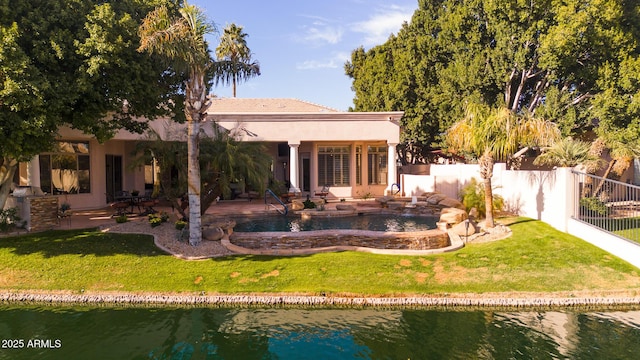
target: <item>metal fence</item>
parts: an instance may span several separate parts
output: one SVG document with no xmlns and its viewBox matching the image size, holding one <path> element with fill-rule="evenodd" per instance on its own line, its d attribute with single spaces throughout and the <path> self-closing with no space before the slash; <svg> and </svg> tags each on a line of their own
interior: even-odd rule
<svg viewBox="0 0 640 360">
<path fill-rule="evenodd" d="M 577 192 L 574 214 L 574 218 L 623 238 L 640 243 L 640 186 L 633 185 L 589 174 L 573 171 Z"/>
</svg>

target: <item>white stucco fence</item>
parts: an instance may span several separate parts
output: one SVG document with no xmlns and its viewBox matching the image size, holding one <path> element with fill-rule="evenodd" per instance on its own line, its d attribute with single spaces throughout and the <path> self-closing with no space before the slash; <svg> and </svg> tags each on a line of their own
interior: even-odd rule
<svg viewBox="0 0 640 360">
<path fill-rule="evenodd" d="M 640 246 L 634 243 L 611 234 L 572 218 L 575 212 L 576 196 L 575 182 L 570 168 L 560 168 L 549 171 L 526 171 L 506 170 L 505 164 L 495 164 L 492 181 L 495 193 L 502 195 L 507 209 L 520 215 L 543 221 L 557 229 L 580 238 L 640 268 Z M 471 178 L 480 179 L 479 169 L 477 165 L 456 164 L 452 165 L 430 165 L 428 175 L 401 175 L 402 190 L 405 196 L 416 196 L 426 192 L 437 191 L 458 199 L 459 190 L 466 185 Z"/>
</svg>

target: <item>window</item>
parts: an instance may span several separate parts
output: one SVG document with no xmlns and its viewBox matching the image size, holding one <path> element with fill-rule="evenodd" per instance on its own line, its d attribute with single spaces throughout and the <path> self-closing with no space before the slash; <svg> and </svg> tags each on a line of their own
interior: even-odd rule
<svg viewBox="0 0 640 360">
<path fill-rule="evenodd" d="M 52 194 L 67 194 L 90 193 L 90 165 L 89 146 L 88 142 L 59 141 L 55 144 L 55 148 L 53 152 L 40 155 L 40 166 L 41 188 L 44 192 Z"/>
<path fill-rule="evenodd" d="M 383 185 L 387 184 L 387 175 L 388 171 L 387 166 L 388 151 L 386 147 L 382 146 L 368 146 L 368 185 Z"/>
<path fill-rule="evenodd" d="M 350 146 L 320 146 L 318 149 L 318 185 L 343 186 L 349 186 L 350 184 L 349 172 L 350 158 Z"/>
</svg>

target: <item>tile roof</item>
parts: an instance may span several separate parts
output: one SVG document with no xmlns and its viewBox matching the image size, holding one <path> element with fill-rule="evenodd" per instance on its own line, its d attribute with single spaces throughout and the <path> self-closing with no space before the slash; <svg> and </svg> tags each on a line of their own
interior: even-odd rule
<svg viewBox="0 0 640 360">
<path fill-rule="evenodd" d="M 288 98 L 213 98 L 211 107 L 209 109 L 208 113 L 212 114 L 221 113 L 315 113 L 338 112 L 337 110 L 327 107 L 296 99 Z"/>
</svg>

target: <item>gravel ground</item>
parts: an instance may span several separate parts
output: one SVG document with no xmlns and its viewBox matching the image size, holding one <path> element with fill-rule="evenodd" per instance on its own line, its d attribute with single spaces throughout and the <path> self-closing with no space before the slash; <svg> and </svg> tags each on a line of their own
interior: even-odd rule
<svg viewBox="0 0 640 360">
<path fill-rule="evenodd" d="M 174 224 L 168 222 L 156 227 L 152 228 L 147 221 L 141 220 L 137 220 L 119 224 L 115 224 L 101 227 L 101 230 L 106 232 L 127 233 L 139 233 L 153 235 L 155 239 L 155 244 L 161 249 L 179 258 L 190 260 L 195 260 L 226 256 L 235 254 L 219 243 L 221 241 L 211 241 L 203 240 L 201 244 L 197 246 L 191 246 L 186 238 L 184 241 L 177 241 L 179 235 L 179 231 L 175 229 Z"/>
<path fill-rule="evenodd" d="M 220 241 L 211 241 L 203 240 L 201 244 L 197 246 L 191 246 L 186 239 L 182 241 L 177 241 L 180 233 L 174 227 L 173 223 L 168 222 L 153 228 L 145 220 L 134 220 L 126 223 L 118 224 L 113 224 L 101 227 L 101 231 L 123 233 L 139 233 L 151 235 L 155 236 L 155 244 L 162 250 L 179 258 L 189 260 L 198 260 L 217 257 L 221 257 L 236 254 L 222 245 Z M 496 227 L 475 235 L 469 237 L 468 241 L 476 243 L 494 241 L 505 239 L 511 235 L 511 231 L 507 226 L 497 225 Z"/>
</svg>

